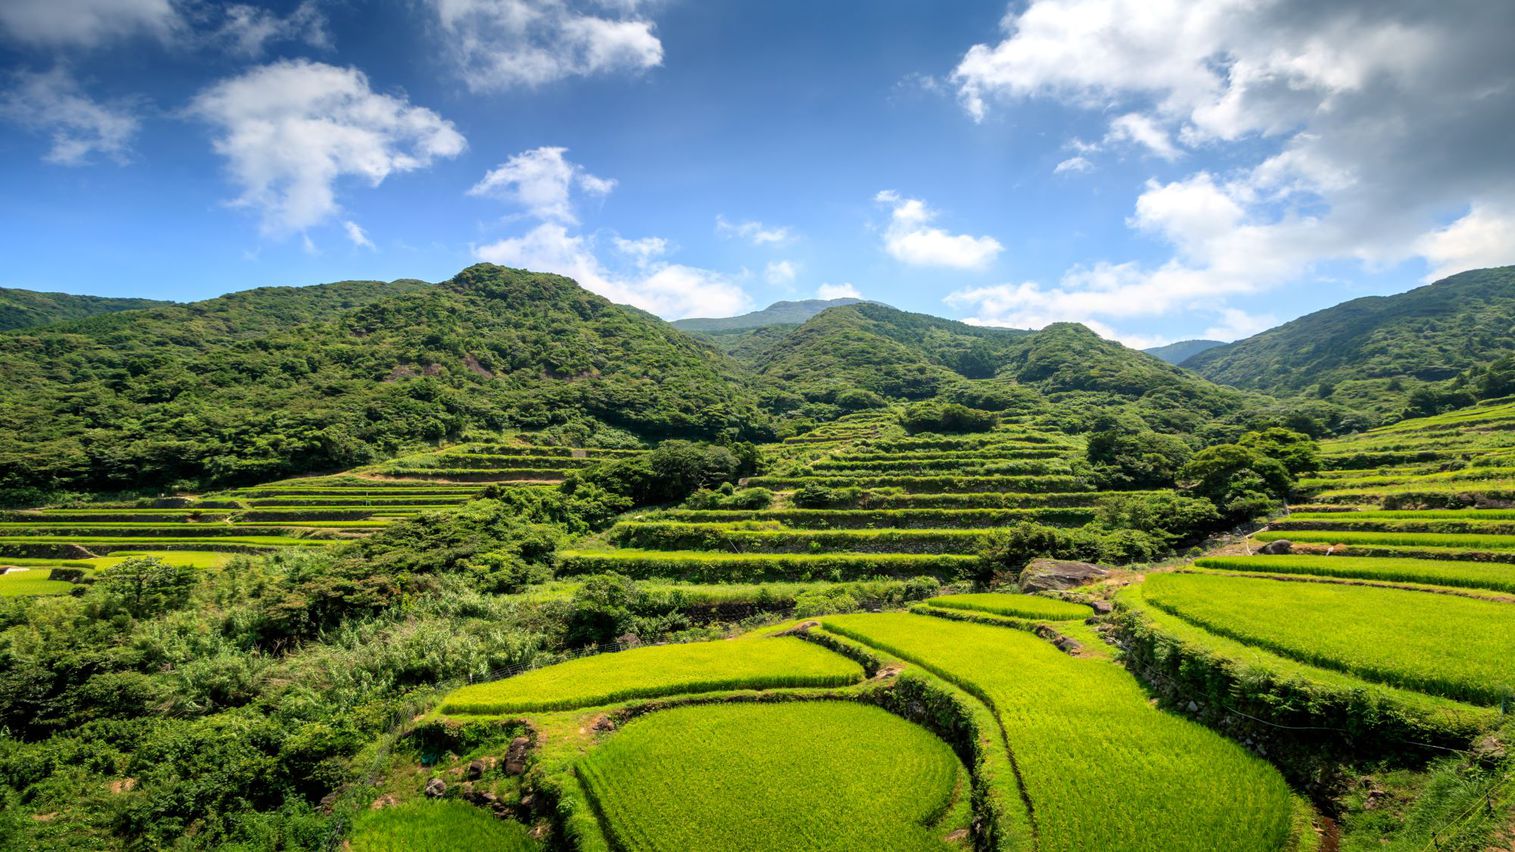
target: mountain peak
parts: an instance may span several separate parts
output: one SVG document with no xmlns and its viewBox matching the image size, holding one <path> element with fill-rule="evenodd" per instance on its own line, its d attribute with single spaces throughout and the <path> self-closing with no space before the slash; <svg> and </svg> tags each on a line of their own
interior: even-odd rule
<svg viewBox="0 0 1515 852">
<path fill-rule="evenodd" d="M 673 325 L 685 331 L 700 332 L 729 332 L 775 325 L 800 324 L 820 313 L 831 308 L 864 303 L 866 300 L 855 298 L 839 298 L 826 300 L 816 299 L 774 302 L 764 309 L 733 317 L 719 318 L 687 318 L 674 321 Z"/>
</svg>

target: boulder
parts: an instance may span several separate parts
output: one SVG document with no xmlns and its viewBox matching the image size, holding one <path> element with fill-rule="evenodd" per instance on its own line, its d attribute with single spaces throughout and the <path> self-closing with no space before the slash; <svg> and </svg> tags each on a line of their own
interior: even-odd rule
<svg viewBox="0 0 1515 852">
<path fill-rule="evenodd" d="M 1088 602 L 1097 615 L 1105 615 L 1113 612 L 1113 606 L 1111 602 L 1107 600 L 1095 600 Z"/>
<path fill-rule="evenodd" d="M 507 749 L 504 771 L 509 775 L 520 775 L 525 772 L 526 764 L 526 759 L 531 747 L 531 739 L 525 736 L 518 736 L 512 740 Z"/>
<path fill-rule="evenodd" d="M 1029 563 L 1022 571 L 1019 578 L 1019 585 L 1022 591 L 1027 593 L 1062 590 L 1097 581 L 1109 575 L 1108 569 L 1091 563 L 1064 560 L 1038 559 Z"/>
<path fill-rule="evenodd" d="M 441 798 L 446 794 L 447 785 L 441 778 L 433 777 L 426 784 L 424 790 L 425 795 L 432 798 Z"/>
<path fill-rule="evenodd" d="M 480 779 L 489 767 L 483 759 L 475 759 L 470 762 L 465 770 L 464 777 L 468 781 Z"/>
<path fill-rule="evenodd" d="M 1292 549 L 1292 544 L 1289 540 L 1283 539 L 1279 539 L 1265 543 L 1260 549 L 1259 553 L 1270 555 L 1285 555 L 1290 553 Z"/>
</svg>

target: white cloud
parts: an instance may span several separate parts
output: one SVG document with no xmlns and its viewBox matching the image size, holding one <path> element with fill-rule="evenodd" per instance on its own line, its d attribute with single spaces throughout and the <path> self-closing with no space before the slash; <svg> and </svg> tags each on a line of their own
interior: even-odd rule
<svg viewBox="0 0 1515 852">
<path fill-rule="evenodd" d="M 1148 183 L 1137 199 L 1129 226 L 1172 246 L 1172 259 L 1149 265 L 1101 262 L 1070 270 L 1054 287 L 1031 283 L 956 295 L 988 320 L 1149 316 L 1175 309 L 1210 311 L 1216 332 L 1246 332 L 1225 298 L 1306 279 L 1321 262 L 1350 260 L 1373 270 L 1421 256 L 1437 275 L 1473 266 L 1508 262 L 1515 198 L 1515 171 L 1509 167 L 1508 140 L 1515 135 L 1515 60 L 1506 35 L 1515 29 L 1515 5 L 1499 0 L 1447 0 L 1434 4 L 1293 0 L 1032 0 L 1007 12 L 999 40 L 969 48 L 952 77 L 968 114 L 981 121 L 1001 100 L 1050 97 L 1070 107 L 1117 115 L 1101 143 L 1070 142 L 1075 154 L 1130 141 L 1167 160 L 1179 159 L 1183 147 L 1245 164 L 1223 174 L 1199 171 L 1178 180 Z M 1470 211 L 1453 225 L 1443 225 L 1448 208 Z"/>
<path fill-rule="evenodd" d="M 19 72 L 12 77 L 6 93 L 0 96 L 0 117 L 50 136 L 52 145 L 44 159 L 48 162 L 63 165 L 81 165 L 90 161 L 92 155 L 100 154 L 118 162 L 125 162 L 129 154 L 129 145 L 139 128 L 139 122 L 125 105 L 108 105 L 94 100 L 82 92 L 78 84 L 64 67 L 59 66 L 46 73 Z"/>
<path fill-rule="evenodd" d="M 788 260 L 770 261 L 765 268 L 764 277 L 768 284 L 779 286 L 786 286 L 791 284 L 795 281 L 798 271 L 797 265 Z"/>
<path fill-rule="evenodd" d="M 789 242 L 794 236 L 791 229 L 786 226 L 768 226 L 761 222 L 749 220 L 734 224 L 720 214 L 716 216 L 716 233 L 721 236 L 745 239 L 755 245 L 775 245 Z"/>
<path fill-rule="evenodd" d="M 93 47 L 115 39 L 145 35 L 166 41 L 183 23 L 169 0 L 4 0 L 0 5 L 0 29 L 14 40 L 43 47 Z"/>
<path fill-rule="evenodd" d="M 564 158 L 567 149 L 559 147 L 539 147 L 513 156 L 503 164 L 488 172 L 482 180 L 468 191 L 468 195 L 492 197 L 518 204 L 534 217 L 572 224 L 577 222 L 573 209 L 571 194 L 575 188 L 593 195 L 606 195 L 614 189 L 616 181 L 595 176 Z"/>
<path fill-rule="evenodd" d="M 376 247 L 359 224 L 350 220 L 343 221 L 344 230 L 348 238 L 355 246 L 372 250 L 376 250 Z"/>
<path fill-rule="evenodd" d="M 480 260 L 568 276 L 585 288 L 615 302 L 632 305 L 668 319 L 696 316 L 730 316 L 751 308 L 751 299 L 739 285 L 719 272 L 667 262 L 661 258 L 671 250 L 668 239 L 653 236 L 632 240 L 613 234 L 610 244 L 623 261 L 618 268 L 607 265 L 595 252 L 595 238 L 570 232 L 569 227 L 577 223 L 571 190 L 575 186 L 592 194 L 605 195 L 614 189 L 616 181 L 592 176 L 582 167 L 566 159 L 562 148 L 537 148 L 515 156 L 490 172 L 469 194 L 491 196 L 519 204 L 539 223 L 526 233 L 473 247 L 473 254 Z"/>
<path fill-rule="evenodd" d="M 637 72 L 662 65 L 663 49 L 651 21 L 637 16 L 641 4 L 634 2 L 583 3 L 572 0 L 429 0 L 444 39 L 452 51 L 462 78 L 472 91 L 494 91 L 520 86 L 537 86 L 570 77 L 619 72 Z M 611 13 L 608 17 L 584 11 L 585 7 Z"/>
<path fill-rule="evenodd" d="M 1173 161 L 1180 157 L 1181 153 L 1171 140 L 1167 131 L 1152 118 L 1138 113 L 1129 113 L 1111 120 L 1106 141 L 1137 143 L 1164 160 Z"/>
<path fill-rule="evenodd" d="M 1230 341 L 1252 336 L 1277 325 L 1277 318 L 1271 314 L 1256 314 L 1233 308 L 1226 308 L 1221 311 L 1221 321 L 1205 329 L 1199 336 L 1204 339 Z"/>
<path fill-rule="evenodd" d="M 823 283 L 817 288 L 816 298 L 823 300 L 829 300 L 845 298 L 863 298 L 861 293 L 852 283 L 843 283 L 837 284 Z"/>
<path fill-rule="evenodd" d="M 897 260 L 912 265 L 949 267 L 959 269 L 981 269 L 987 267 L 1003 249 L 1002 245 L 990 236 L 954 235 L 928 224 L 938 215 L 920 199 L 906 198 L 891 190 L 877 192 L 874 201 L 891 206 L 891 218 L 884 237 L 886 251 Z"/>
<path fill-rule="evenodd" d="M 1426 234 L 1417 242 L 1416 250 L 1431 264 L 1431 270 L 1424 280 L 1433 281 L 1468 269 L 1515 264 L 1515 214 L 1494 209 L 1486 205 L 1474 205 L 1467 214 L 1445 227 Z"/>
<path fill-rule="evenodd" d="M 261 212 L 264 232 L 276 234 L 302 230 L 333 218 L 341 210 L 336 198 L 336 182 L 350 176 L 377 187 L 388 175 L 423 169 L 439 158 L 455 157 L 465 149 L 465 140 L 449 121 L 400 97 L 373 92 L 365 75 L 357 70 L 301 60 L 274 62 L 212 85 L 195 97 L 189 112 L 215 127 L 214 149 L 227 159 L 232 177 L 243 189 L 235 204 L 257 208 Z"/>
<path fill-rule="evenodd" d="M 1058 163 L 1054 169 L 1054 174 L 1071 173 L 1082 173 L 1091 171 L 1094 168 L 1092 162 L 1083 156 L 1079 155 L 1064 160 Z"/>
<path fill-rule="evenodd" d="M 572 278 L 582 286 L 613 301 L 638 307 L 668 319 L 696 316 L 726 316 L 738 314 L 751 307 L 751 300 L 739 286 L 716 272 L 676 264 L 660 263 L 649 264 L 630 275 L 618 274 L 604 266 L 595 255 L 592 245 L 586 237 L 570 234 L 562 224 L 547 221 L 522 236 L 503 239 L 474 249 L 475 256 L 482 260 L 517 267 L 560 274 Z"/>
<path fill-rule="evenodd" d="M 229 46 L 232 51 L 243 56 L 255 58 L 261 56 L 268 44 L 283 41 L 300 41 L 312 47 L 322 48 L 330 46 L 325 16 L 313 0 L 304 0 L 287 16 L 281 17 L 268 9 L 245 4 L 232 4 L 224 8 L 224 20 L 215 35 L 216 39 Z"/>
</svg>

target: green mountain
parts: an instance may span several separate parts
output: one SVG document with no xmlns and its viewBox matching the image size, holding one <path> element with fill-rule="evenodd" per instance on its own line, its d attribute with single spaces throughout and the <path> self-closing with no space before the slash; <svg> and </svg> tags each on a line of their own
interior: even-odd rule
<svg viewBox="0 0 1515 852">
<path fill-rule="evenodd" d="M 1175 342 L 1167 345 L 1143 349 L 1144 352 L 1168 363 L 1177 365 L 1198 354 L 1209 349 L 1225 345 L 1222 341 L 1199 339 L 1194 339 Z"/>
<path fill-rule="evenodd" d="M 7 365 L 7 382 L 0 389 L 0 490 L 115 489 L 253 481 L 302 472 L 343 468 L 389 455 L 408 445 L 457 437 L 469 428 L 546 427 L 584 416 L 648 437 L 761 433 L 767 423 L 741 370 L 714 350 L 644 312 L 612 304 L 562 277 L 478 264 L 443 284 L 351 282 L 299 288 L 269 288 L 193 303 L 0 334 L 0 356 Z"/>
<path fill-rule="evenodd" d="M 673 321 L 673 325 L 685 331 L 698 332 L 730 332 L 776 325 L 798 325 L 829 308 L 857 304 L 863 301 L 853 297 L 827 300 L 778 301 L 761 310 L 729 318 L 688 318 Z"/>
<path fill-rule="evenodd" d="M 104 297 L 33 291 L 21 289 L 0 288 L 0 331 L 32 327 L 79 319 L 101 314 L 163 306 L 173 303 L 148 299 Z"/>
<path fill-rule="evenodd" d="M 1285 396 L 1307 394 L 1384 415 L 1398 415 L 1416 387 L 1453 380 L 1461 374 L 1515 352 L 1515 266 L 1465 272 L 1398 295 L 1357 299 L 1311 314 L 1243 340 L 1205 351 L 1184 361 L 1182 365 L 1216 382 Z"/>
</svg>

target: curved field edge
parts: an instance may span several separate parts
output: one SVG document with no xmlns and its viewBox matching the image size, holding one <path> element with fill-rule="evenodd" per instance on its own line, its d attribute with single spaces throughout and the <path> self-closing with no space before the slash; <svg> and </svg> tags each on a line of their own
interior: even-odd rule
<svg viewBox="0 0 1515 852">
<path fill-rule="evenodd" d="M 366 812 L 357 817 L 343 848 L 355 852 L 410 852 L 422 849 L 432 852 L 474 852 L 483 848 L 500 852 L 534 852 L 542 847 L 528 835 L 527 827 L 520 823 L 498 819 L 481 808 L 455 800 L 416 800 Z"/>
<path fill-rule="evenodd" d="M 818 849 L 852 849 L 863 843 L 879 849 L 949 848 L 937 824 L 950 810 L 965 770 L 950 747 L 934 735 L 878 707 L 847 701 L 802 702 L 685 706 L 637 718 L 609 736 L 576 764 L 576 771 L 602 817 L 613 846 L 630 849 L 730 848 L 758 841 L 757 848 L 776 847 L 804 840 Z M 735 809 L 745 814 L 741 820 L 721 819 Z M 785 760 L 802 753 L 804 761 Z"/>
<path fill-rule="evenodd" d="M 997 719 L 1027 800 L 1038 849 L 1127 848 L 1202 848 L 1271 849 L 1297 848 L 1308 840 L 1296 836 L 1298 798 L 1272 767 L 1207 728 L 1149 707 L 1137 682 L 1124 670 L 1101 658 L 1072 659 L 1027 633 L 1000 627 L 935 620 L 940 627 L 925 627 L 934 620 L 907 614 L 824 617 L 825 629 L 916 664 L 974 696 Z M 1063 695 L 1066 713 L 1058 724 L 1047 723 L 1044 696 L 1031 693 L 1048 688 Z M 1131 701 L 1120 708 L 1107 702 L 1102 688 L 1120 680 Z M 1178 779 L 1208 779 L 1208 800 L 1196 788 L 1179 795 L 1172 784 Z M 1201 763 L 1181 772 L 1176 764 L 1152 771 L 1154 756 Z M 933 642 L 960 652 L 956 665 L 934 659 Z M 1154 808 L 1140 792 L 1142 782 L 1166 795 Z M 1213 782 L 1221 764 L 1232 771 L 1223 795 Z M 1084 688 L 1069 688 L 1067 675 L 1094 675 Z M 1081 736 L 1075 716 L 1089 726 L 1089 736 Z M 1153 736 L 1164 739 L 1164 744 L 1135 742 Z M 1150 733 L 1159 719 L 1166 720 L 1159 735 Z M 1124 710 L 1139 715 L 1140 719 L 1118 719 Z M 1128 770 L 1146 766 L 1144 779 Z M 984 672 L 998 668 L 999 682 Z M 1092 698 L 1098 706 L 1077 707 Z M 1252 800 L 1237 810 L 1238 798 Z M 983 644 L 1004 636 L 1005 643 Z"/>
<path fill-rule="evenodd" d="M 1460 747 L 1500 722 L 1497 708 L 1481 707 L 1366 680 L 1344 672 L 1317 667 L 1209 631 L 1148 604 L 1138 583 L 1116 593 L 1113 623 L 1127 666 L 1177 706 L 1193 701 L 1208 720 L 1218 723 L 1229 713 L 1243 714 L 1227 727 L 1245 727 L 1248 720 L 1290 731 L 1296 736 L 1323 734 L 1310 740 L 1337 750 L 1395 751 L 1407 743 L 1426 743 L 1439 748 Z"/>
<path fill-rule="evenodd" d="M 439 709 L 444 714 L 484 715 L 578 709 L 638 699 L 733 690 L 840 687 L 861 681 L 864 671 L 855 663 L 791 637 L 750 635 L 742 638 L 636 648 L 574 659 L 499 680 L 464 686 L 447 695 Z"/>
</svg>

